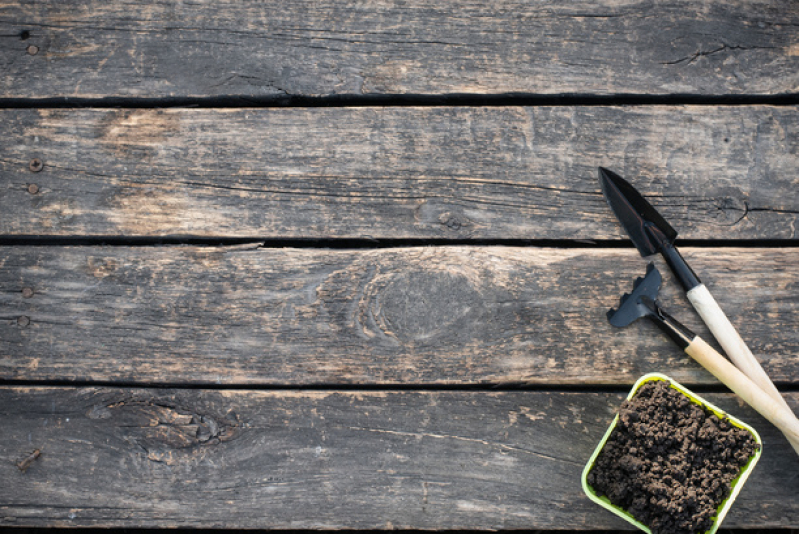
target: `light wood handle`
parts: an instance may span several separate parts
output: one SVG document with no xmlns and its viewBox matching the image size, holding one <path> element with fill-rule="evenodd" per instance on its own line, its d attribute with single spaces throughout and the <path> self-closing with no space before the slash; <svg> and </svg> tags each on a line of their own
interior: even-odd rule
<svg viewBox="0 0 799 534">
<path fill-rule="evenodd" d="M 774 385 L 758 361 L 754 356 L 704 284 L 700 284 L 687 292 L 688 298 L 725 352 L 739 369 L 777 402 L 791 412 L 790 407 Z"/>
<path fill-rule="evenodd" d="M 703 340 L 697 335 L 685 349 L 686 353 L 694 359 L 765 418 L 783 432 L 794 449 L 799 455 L 799 421 L 790 409 L 784 407 L 759 387 L 736 367 Z"/>
</svg>

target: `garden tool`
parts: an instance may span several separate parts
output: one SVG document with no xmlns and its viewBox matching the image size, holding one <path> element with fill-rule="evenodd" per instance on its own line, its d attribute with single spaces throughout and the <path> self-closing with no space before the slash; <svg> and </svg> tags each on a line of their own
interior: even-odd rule
<svg viewBox="0 0 799 534">
<path fill-rule="evenodd" d="M 706 287 L 686 262 L 674 245 L 674 241 L 678 234 L 635 188 L 617 174 L 607 169 L 599 167 L 599 176 L 603 193 L 607 202 L 619 220 L 635 246 L 644 257 L 660 252 L 685 290 L 687 297 L 721 346 L 735 365 L 778 403 L 790 411 L 791 409 Z"/>
<path fill-rule="evenodd" d="M 795 451 L 799 454 L 799 421 L 792 412 L 761 389 L 758 385 L 698 336 L 667 313 L 657 300 L 662 281 L 661 275 L 653 263 L 649 263 L 645 277 L 635 279 L 632 293 L 622 295 L 618 309 L 610 309 L 607 316 L 611 324 L 618 327 L 627 326 L 640 317 L 647 317 L 672 339 L 678 346 L 785 434 Z"/>
</svg>

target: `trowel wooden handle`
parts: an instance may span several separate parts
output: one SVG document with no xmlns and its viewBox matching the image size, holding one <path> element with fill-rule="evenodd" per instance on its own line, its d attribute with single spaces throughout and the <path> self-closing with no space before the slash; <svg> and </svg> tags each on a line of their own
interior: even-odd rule
<svg viewBox="0 0 799 534">
<path fill-rule="evenodd" d="M 738 368 L 764 391 L 785 408 L 791 410 L 789 406 L 729 320 L 703 283 L 686 292 L 688 298 L 725 352 Z"/>
<path fill-rule="evenodd" d="M 790 409 L 783 406 L 758 386 L 755 382 L 745 375 L 736 367 L 697 335 L 684 350 L 689 355 L 740 397 L 748 404 L 783 432 L 794 449 L 799 455 L 799 421 Z"/>
</svg>

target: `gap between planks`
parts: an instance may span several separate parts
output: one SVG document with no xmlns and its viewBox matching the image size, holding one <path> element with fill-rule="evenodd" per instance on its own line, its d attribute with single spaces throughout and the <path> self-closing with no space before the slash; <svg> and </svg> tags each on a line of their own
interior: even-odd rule
<svg viewBox="0 0 799 534">
<path fill-rule="evenodd" d="M 776 95 L 743 94 L 737 95 L 665 94 L 563 94 L 557 95 L 535 94 L 512 94 L 502 95 L 480 94 L 456 94 L 444 95 L 422 94 L 300 96 L 274 95 L 270 96 L 236 95 L 217 97 L 110 98 L 72 98 L 68 97 L 36 98 L 0 98 L 0 108 L 21 109 L 90 108 L 106 108 L 110 107 L 128 109 L 167 108 L 229 109 L 236 108 L 292 108 L 323 107 L 327 108 L 372 107 L 524 107 L 574 106 L 578 107 L 629 106 L 751 106 L 759 105 L 778 106 L 799 105 L 799 93 L 784 93 Z"/>
<path fill-rule="evenodd" d="M 417 247 L 450 246 L 511 247 L 577 249 L 630 249 L 635 248 L 629 240 L 580 239 L 570 240 L 530 239 L 440 239 L 431 238 L 413 239 L 336 238 L 332 239 L 266 239 L 255 236 L 234 238 L 222 236 L 217 237 L 169 236 L 160 237 L 110 236 L 24 236 L 0 235 L 0 246 L 25 247 L 99 246 L 108 247 L 152 247 L 185 246 L 217 247 L 229 249 L 240 246 L 241 250 L 283 248 L 306 249 L 333 249 L 337 250 L 356 249 L 410 248 Z M 680 239 L 676 244 L 681 247 L 704 248 L 708 249 L 719 248 L 799 248 L 799 240 L 785 239 L 742 239 L 720 240 Z"/>
</svg>

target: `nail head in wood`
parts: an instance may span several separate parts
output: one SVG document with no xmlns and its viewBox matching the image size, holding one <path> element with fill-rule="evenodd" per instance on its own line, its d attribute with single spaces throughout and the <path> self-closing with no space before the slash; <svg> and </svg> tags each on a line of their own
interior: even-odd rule
<svg viewBox="0 0 799 534">
<path fill-rule="evenodd" d="M 29 317 L 22 315 L 24 316 L 20 316 L 17 320 L 18 325 L 23 328 L 27 327 L 30 323 L 30 321 Z"/>
<path fill-rule="evenodd" d="M 32 56 L 37 55 L 39 51 L 39 47 L 38 47 L 34 45 L 29 45 L 26 49 L 27 53 Z"/>
<path fill-rule="evenodd" d="M 43 168 L 43 164 L 42 160 L 38 158 L 33 158 L 29 163 L 29 169 L 33 172 L 40 172 Z"/>
<path fill-rule="evenodd" d="M 24 287 L 22 290 L 22 294 L 23 298 L 31 298 L 34 294 L 34 290 L 30 287 Z"/>
<path fill-rule="evenodd" d="M 30 194 L 34 195 L 38 193 L 39 189 L 38 185 L 34 184 L 29 184 L 27 188 L 27 190 Z"/>
</svg>

